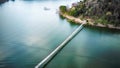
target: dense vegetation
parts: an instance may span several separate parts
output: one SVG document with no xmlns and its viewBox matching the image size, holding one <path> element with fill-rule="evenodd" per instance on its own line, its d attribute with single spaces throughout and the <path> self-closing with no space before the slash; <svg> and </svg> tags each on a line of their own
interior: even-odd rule
<svg viewBox="0 0 120 68">
<path fill-rule="evenodd" d="M 69 8 L 59 9 L 65 13 L 66 10 L 66 13 L 75 17 L 83 16 L 81 17 L 85 18 L 85 17 L 93 19 L 97 22 L 95 23 L 110 24 L 114 24 L 116 26 L 120 26 L 120 0 L 83 0 L 85 1 L 76 2 L 78 3 L 73 3 L 71 8 L 67 9 Z M 61 7 L 63 7 L 62 5 Z"/>
<path fill-rule="evenodd" d="M 62 13 L 65 13 L 67 10 L 66 6 L 60 6 L 60 9 Z"/>
</svg>

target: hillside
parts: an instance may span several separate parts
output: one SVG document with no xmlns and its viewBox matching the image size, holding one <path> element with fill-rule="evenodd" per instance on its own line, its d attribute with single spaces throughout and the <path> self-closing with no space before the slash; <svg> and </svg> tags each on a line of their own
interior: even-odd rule
<svg viewBox="0 0 120 68">
<path fill-rule="evenodd" d="M 68 15 L 81 18 L 94 20 L 94 24 L 98 24 L 98 23 L 106 25 L 109 24 L 111 24 L 115 26 L 120 26 L 120 0 L 86 0 L 82 1 L 75 3 L 72 4 L 72 7 L 68 8 L 67 6 L 60 6 L 60 10 L 62 10 L 62 12 L 68 14 Z"/>
</svg>

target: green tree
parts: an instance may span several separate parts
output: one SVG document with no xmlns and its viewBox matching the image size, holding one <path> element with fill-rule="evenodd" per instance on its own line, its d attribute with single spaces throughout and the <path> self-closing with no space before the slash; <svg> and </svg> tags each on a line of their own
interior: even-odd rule
<svg viewBox="0 0 120 68">
<path fill-rule="evenodd" d="M 63 13 L 65 13 L 67 10 L 66 6 L 63 5 L 59 7 L 60 11 Z"/>
</svg>

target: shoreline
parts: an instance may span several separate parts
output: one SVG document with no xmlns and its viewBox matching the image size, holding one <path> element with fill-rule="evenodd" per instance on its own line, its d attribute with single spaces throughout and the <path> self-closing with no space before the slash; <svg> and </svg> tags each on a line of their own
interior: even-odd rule
<svg viewBox="0 0 120 68">
<path fill-rule="evenodd" d="M 88 19 L 84 20 L 86 19 L 82 20 L 79 18 L 74 17 L 64 13 L 60 12 L 59 13 L 59 14 L 67 19 L 76 23 L 76 24 L 80 24 L 84 23 L 84 25 L 94 26 L 99 27 L 112 29 L 116 29 L 120 30 L 120 26 L 118 27 L 113 26 L 115 25 L 110 24 L 104 25 L 99 23 L 95 24 L 95 23 L 90 20 L 92 19 Z"/>
</svg>

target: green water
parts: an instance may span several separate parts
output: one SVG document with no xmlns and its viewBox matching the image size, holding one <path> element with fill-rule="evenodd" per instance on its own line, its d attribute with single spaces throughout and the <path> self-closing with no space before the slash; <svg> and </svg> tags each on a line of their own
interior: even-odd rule
<svg viewBox="0 0 120 68">
<path fill-rule="evenodd" d="M 56 11 L 60 5 L 64 4 L 65 6 L 77 1 L 69 0 L 70 1 L 64 0 L 50 0 L 46 1 L 43 0 L 39 1 L 16 1 L 12 2 L 10 1 L 0 5 L 0 68 L 33 68 L 43 59 L 50 53 L 61 43 L 79 26 L 74 24 L 69 23 L 65 20 L 62 20 L 59 16 Z M 114 30 L 102 28 L 90 27 L 85 27 L 71 42 L 67 44 L 59 54 L 49 63 L 47 64 L 45 68 L 120 68 L 120 30 Z M 44 10 L 45 7 L 49 8 L 49 10 Z"/>
</svg>

